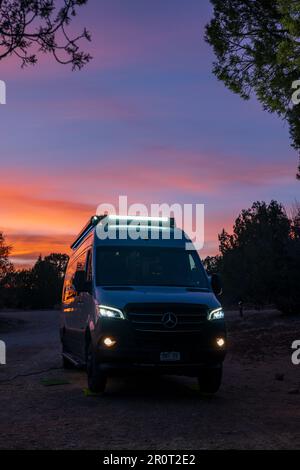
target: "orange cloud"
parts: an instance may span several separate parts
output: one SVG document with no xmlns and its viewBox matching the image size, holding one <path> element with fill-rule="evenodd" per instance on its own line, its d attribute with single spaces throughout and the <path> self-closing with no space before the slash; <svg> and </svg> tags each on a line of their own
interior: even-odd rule
<svg viewBox="0 0 300 470">
<path fill-rule="evenodd" d="M 39 255 L 45 256 L 52 252 L 65 253 L 69 254 L 70 250 L 70 245 L 73 237 L 68 234 L 54 236 L 32 235 L 7 233 L 6 241 L 12 246 L 11 259 L 17 269 L 21 269 L 29 267 L 35 262 Z"/>
<path fill-rule="evenodd" d="M 234 187 L 241 198 L 240 188 L 271 183 L 286 184 L 292 173 L 288 164 L 274 164 L 270 167 L 266 164 L 248 165 L 236 158 L 227 160 L 176 149 L 152 148 L 144 150 L 142 159 L 133 156 L 128 163 L 124 160 L 108 158 L 105 162 L 92 164 L 83 171 L 75 162 L 68 174 L 55 168 L 49 168 L 47 172 L 38 167 L 33 169 L 11 168 L 7 165 L 0 171 L 3 183 L 0 188 L 0 230 L 4 232 L 13 246 L 12 256 L 17 263 L 31 263 L 40 254 L 44 255 L 50 252 L 67 250 L 71 240 L 95 211 L 98 204 L 105 202 L 117 203 L 119 194 L 128 194 L 128 203 L 137 202 L 148 204 L 160 202 L 183 202 L 187 199 L 200 203 L 213 204 L 206 208 L 205 219 L 205 241 L 204 252 L 211 254 L 217 251 L 217 234 L 225 227 L 230 230 L 234 219 L 238 214 L 226 207 L 226 199 L 232 199 Z"/>
</svg>

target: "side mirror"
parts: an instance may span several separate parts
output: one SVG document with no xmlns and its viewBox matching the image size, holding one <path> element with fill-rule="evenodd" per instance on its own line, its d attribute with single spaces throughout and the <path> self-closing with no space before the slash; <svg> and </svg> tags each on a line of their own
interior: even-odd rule
<svg viewBox="0 0 300 470">
<path fill-rule="evenodd" d="M 86 292 L 90 292 L 91 290 L 91 282 L 87 281 L 86 280 L 85 271 L 77 271 L 74 276 L 73 283 L 73 285 L 77 293 Z"/>
<path fill-rule="evenodd" d="M 220 296 L 222 293 L 222 284 L 221 279 L 219 274 L 212 274 L 211 277 L 211 286 L 213 291 L 215 295 Z"/>
</svg>

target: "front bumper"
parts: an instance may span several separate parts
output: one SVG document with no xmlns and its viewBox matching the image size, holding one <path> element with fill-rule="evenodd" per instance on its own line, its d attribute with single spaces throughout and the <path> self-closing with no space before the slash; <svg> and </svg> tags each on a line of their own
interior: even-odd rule
<svg viewBox="0 0 300 470">
<path fill-rule="evenodd" d="M 222 337 L 226 340 L 226 330 L 224 321 L 205 322 L 201 331 L 193 332 L 146 332 L 136 331 L 127 320 L 105 320 L 98 324 L 93 336 L 94 349 L 99 367 L 109 373 L 135 371 L 142 371 L 167 374 L 186 375 L 196 375 L 200 368 L 207 367 L 220 367 L 226 355 L 226 344 L 221 348 L 216 345 L 216 337 Z M 180 361 L 160 361 L 160 352 L 180 352 Z M 105 336 L 110 336 L 116 340 L 116 345 L 109 349 L 102 343 Z"/>
</svg>

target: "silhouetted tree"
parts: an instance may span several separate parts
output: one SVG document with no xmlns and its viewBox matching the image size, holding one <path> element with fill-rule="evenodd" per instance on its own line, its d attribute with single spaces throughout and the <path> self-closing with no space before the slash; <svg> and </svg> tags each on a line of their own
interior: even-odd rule
<svg viewBox="0 0 300 470">
<path fill-rule="evenodd" d="M 71 64 L 73 70 L 82 68 L 91 58 L 90 54 L 86 53 L 80 49 L 79 43 L 82 38 L 90 41 L 90 35 L 85 28 L 81 34 L 71 37 L 68 28 L 72 18 L 77 14 L 78 7 L 85 5 L 88 0 L 65 0 L 61 2 L 58 0 L 0 0 L 0 61 L 5 58 L 12 55 L 18 57 L 21 61 L 22 66 L 30 64 L 35 64 L 39 53 L 51 53 L 57 61 L 62 64 Z"/>
<path fill-rule="evenodd" d="M 9 260 L 9 255 L 11 250 L 10 246 L 6 244 L 5 239 L 2 232 L 0 232 L 0 283 L 9 272 L 13 271 L 13 266 L 11 262 Z"/>
<path fill-rule="evenodd" d="M 274 200 L 269 205 L 264 202 L 255 202 L 251 208 L 242 211 L 236 220 L 231 234 L 223 230 L 219 236 L 221 258 L 218 262 L 223 279 L 225 296 L 227 303 L 236 303 L 241 299 L 252 304 L 259 306 L 270 303 L 274 304 L 282 311 L 288 313 L 300 313 L 300 302 L 299 298 L 300 284 L 300 278 L 298 272 L 300 260 L 300 249 L 299 238 L 294 237 L 293 230 L 294 222 L 289 219 L 283 206 Z"/>
<path fill-rule="evenodd" d="M 293 0 L 211 0 L 214 10 L 214 17 L 206 28 L 206 40 L 213 48 L 216 58 L 213 69 L 214 74 L 230 89 L 245 99 L 249 99 L 252 93 L 256 94 L 257 99 L 261 102 L 265 110 L 276 113 L 282 118 L 288 121 L 293 147 L 300 151 L 300 106 L 289 107 L 293 90 L 292 83 L 300 78 L 300 2 Z M 300 166 L 297 177 L 300 178 Z"/>
<path fill-rule="evenodd" d="M 232 234 L 228 234 L 224 229 L 219 236 L 220 251 L 223 257 L 223 269 L 226 281 L 235 292 L 236 300 L 239 298 L 251 300 L 256 304 L 271 303 L 274 298 L 274 293 L 278 286 L 278 276 L 283 267 L 290 231 L 290 223 L 283 207 L 274 200 L 268 205 L 264 202 L 255 202 L 250 209 L 243 210 L 236 220 L 234 225 Z"/>
<path fill-rule="evenodd" d="M 6 276 L 13 272 L 14 269 L 12 264 L 9 260 L 9 255 L 11 250 L 10 246 L 6 244 L 5 239 L 2 232 L 0 232 L 0 307 L 3 307 L 5 304 L 5 289 L 4 284 Z"/>
<path fill-rule="evenodd" d="M 54 253 L 42 259 L 41 255 L 32 269 L 32 308 L 50 308 L 61 302 L 61 294 L 63 283 L 64 270 L 65 270 L 68 258 L 67 255 L 62 255 Z"/>
<path fill-rule="evenodd" d="M 67 254 L 57 253 L 52 253 L 46 257 L 45 256 L 44 261 L 51 264 L 54 268 L 57 275 L 58 279 L 63 279 L 64 277 L 69 257 Z"/>
<path fill-rule="evenodd" d="M 292 224 L 292 235 L 294 239 L 299 239 L 300 241 L 300 203 L 297 201 L 293 204 L 291 216 Z"/>
<path fill-rule="evenodd" d="M 32 308 L 33 290 L 33 278 L 31 269 L 24 270 L 14 271 L 8 274 L 5 278 L 3 284 L 3 306 L 7 308 L 14 308 L 27 309 Z"/>
<path fill-rule="evenodd" d="M 203 260 L 203 264 L 206 270 L 209 275 L 214 274 L 220 273 L 222 269 L 221 267 L 222 263 L 222 259 L 220 255 L 216 255 L 218 256 L 208 256 Z"/>
<path fill-rule="evenodd" d="M 9 272 L 3 279 L 2 306 L 16 308 L 51 308 L 60 303 L 64 274 L 68 259 L 68 255 L 57 253 L 53 253 L 43 258 L 39 257 L 32 269 Z"/>
<path fill-rule="evenodd" d="M 279 278 L 278 282 L 279 286 L 276 295 L 276 304 L 279 309 L 286 313 L 300 313 L 300 300 L 299 296 L 300 288 L 300 277 L 299 273 L 300 259 L 300 206 L 297 202 L 292 210 L 291 225 L 291 235 L 288 242 L 285 262 L 282 270 L 279 274 Z"/>
</svg>

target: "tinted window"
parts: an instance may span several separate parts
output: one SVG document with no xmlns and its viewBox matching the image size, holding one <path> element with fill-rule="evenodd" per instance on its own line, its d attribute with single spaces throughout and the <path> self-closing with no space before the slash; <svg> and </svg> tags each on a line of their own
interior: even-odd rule
<svg viewBox="0 0 300 470">
<path fill-rule="evenodd" d="M 64 303 L 68 303 L 72 301 L 76 295 L 76 291 L 73 284 L 75 273 L 79 271 L 83 271 L 85 269 L 86 259 L 86 252 L 83 252 L 73 260 L 71 259 L 68 264 L 64 281 L 63 298 Z"/>
<path fill-rule="evenodd" d="M 97 249 L 96 270 L 97 285 L 139 285 L 164 286 L 208 287 L 207 278 L 197 253 L 175 248 L 147 247 L 106 247 Z"/>
</svg>

